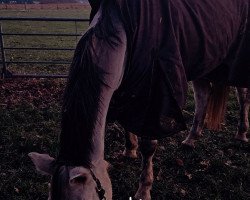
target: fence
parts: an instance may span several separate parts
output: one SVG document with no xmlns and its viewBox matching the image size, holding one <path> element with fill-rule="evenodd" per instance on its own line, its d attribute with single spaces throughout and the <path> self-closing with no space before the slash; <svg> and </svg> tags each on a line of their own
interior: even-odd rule
<svg viewBox="0 0 250 200">
<path fill-rule="evenodd" d="M 1 77 L 2 78 L 26 77 L 33 78 L 64 78 L 68 76 L 65 74 L 14 74 L 9 71 L 7 67 L 11 64 L 34 64 L 32 65 L 41 64 L 49 65 L 66 64 L 70 64 L 70 62 L 60 61 L 30 60 L 29 61 L 25 60 L 20 61 L 16 60 L 8 60 L 6 57 L 6 51 L 11 50 L 37 51 L 61 51 L 59 52 L 66 51 L 73 51 L 75 48 L 64 48 L 32 47 L 9 47 L 5 45 L 4 37 L 10 36 L 12 37 L 19 36 L 23 37 L 34 36 L 46 37 L 50 36 L 55 37 L 75 37 L 77 41 L 77 36 L 82 36 L 77 31 L 77 22 L 89 22 L 89 19 L 64 18 L 26 18 L 6 17 L 0 17 L 0 22 L 5 21 L 20 21 L 25 22 L 23 21 L 46 22 L 60 22 L 67 23 L 65 22 L 74 23 L 75 29 L 75 33 L 47 33 L 49 32 L 43 33 L 31 33 L 27 32 L 23 33 L 13 32 L 4 32 L 1 22 L 0 25 L 0 47 L 1 59 L 0 64 L 2 64 Z"/>
</svg>

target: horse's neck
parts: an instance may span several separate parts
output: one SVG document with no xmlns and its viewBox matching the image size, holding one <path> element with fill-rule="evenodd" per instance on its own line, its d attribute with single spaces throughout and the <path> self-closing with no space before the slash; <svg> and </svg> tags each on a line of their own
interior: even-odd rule
<svg viewBox="0 0 250 200">
<path fill-rule="evenodd" d="M 64 125 L 66 131 L 63 132 L 62 143 L 63 149 L 62 154 L 68 155 L 73 153 L 74 159 L 82 161 L 87 160 L 93 164 L 101 162 L 104 160 L 104 141 L 106 117 L 108 110 L 110 101 L 114 91 L 119 87 L 123 74 L 125 65 L 126 45 L 127 44 L 126 33 L 121 22 L 116 13 L 108 13 L 112 16 L 109 18 L 105 18 L 98 24 L 96 25 L 97 15 L 91 24 L 91 26 L 95 28 L 87 32 L 79 42 L 77 48 L 74 65 L 72 67 L 72 82 L 75 84 L 70 84 L 67 90 L 69 94 L 69 100 L 65 102 L 72 110 L 70 114 L 77 117 L 79 116 L 79 119 L 72 120 L 70 115 L 65 117 L 62 124 Z M 102 37 L 100 34 L 104 32 L 104 36 L 109 32 L 103 27 L 101 22 L 110 23 L 109 19 L 112 19 L 112 23 L 117 29 L 111 28 L 115 37 Z M 68 147 L 69 142 L 72 146 L 72 148 Z M 68 141 L 68 139 L 74 141 L 72 142 Z M 85 101 L 85 104 L 80 102 Z M 74 125 L 72 131 L 72 124 Z M 83 68 L 84 72 L 81 71 Z M 76 85 L 79 87 L 74 87 Z"/>
<path fill-rule="evenodd" d="M 93 142 L 93 149 L 91 157 L 92 159 L 92 164 L 97 163 L 100 161 L 104 160 L 104 144 L 105 128 L 107 107 L 106 109 L 103 105 L 104 104 L 100 102 L 100 106 L 99 111 L 97 116 L 97 120 L 94 127 L 92 140 Z M 106 101 L 105 98 L 104 101 Z"/>
</svg>

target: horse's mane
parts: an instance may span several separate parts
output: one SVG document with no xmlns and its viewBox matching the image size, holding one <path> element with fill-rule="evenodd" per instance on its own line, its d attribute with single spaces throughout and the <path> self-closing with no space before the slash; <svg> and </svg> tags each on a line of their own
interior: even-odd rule
<svg viewBox="0 0 250 200">
<path fill-rule="evenodd" d="M 99 106 L 101 103 L 100 95 L 102 86 L 108 87 L 108 83 L 104 82 L 105 73 L 102 68 L 96 65 L 98 59 L 95 54 L 95 50 L 92 41 L 92 37 L 94 36 L 98 39 L 103 40 L 112 47 L 118 44 L 120 40 L 112 18 L 112 9 L 114 9 L 114 4 L 108 0 L 103 0 L 101 7 L 102 11 L 97 23 L 94 27 L 88 30 L 80 40 L 77 45 L 71 66 L 63 100 L 62 113 L 62 130 L 60 136 L 60 148 L 58 158 L 58 162 L 64 162 L 69 165 L 91 167 L 91 160 L 90 156 L 93 149 L 93 142 L 92 140 L 93 130 L 97 121 L 97 115 L 99 111 Z"/>
</svg>

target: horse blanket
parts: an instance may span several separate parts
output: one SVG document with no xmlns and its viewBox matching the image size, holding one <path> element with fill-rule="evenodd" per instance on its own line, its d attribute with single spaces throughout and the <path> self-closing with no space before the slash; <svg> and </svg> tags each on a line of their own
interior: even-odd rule
<svg viewBox="0 0 250 200">
<path fill-rule="evenodd" d="M 161 138 L 185 129 L 186 127 L 181 111 L 185 103 L 187 90 L 187 82 L 201 78 L 206 78 L 212 81 L 222 81 L 234 86 L 246 87 L 250 88 L 250 0 L 170 0 L 109 0 L 115 8 L 119 10 L 127 35 L 127 41 L 128 53 L 124 77 L 121 85 L 114 95 L 109 114 L 110 118 L 117 119 L 126 129 L 135 133 L 140 136 L 155 138 Z"/>
</svg>

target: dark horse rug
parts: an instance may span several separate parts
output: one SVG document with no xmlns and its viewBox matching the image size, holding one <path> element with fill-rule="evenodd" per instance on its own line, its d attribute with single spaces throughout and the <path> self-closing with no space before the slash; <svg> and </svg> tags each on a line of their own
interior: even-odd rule
<svg viewBox="0 0 250 200">
<path fill-rule="evenodd" d="M 102 0 L 102 9 L 109 6 L 119 11 L 127 34 L 128 43 L 127 41 L 128 53 L 124 77 L 121 86 L 114 95 L 110 108 L 109 117 L 117 120 L 128 130 L 140 135 L 153 138 L 160 138 L 185 129 L 186 127 L 183 119 L 181 110 L 186 100 L 187 86 L 187 82 L 193 80 L 201 78 L 206 78 L 212 81 L 223 81 L 229 85 L 250 88 L 250 0 L 244 0 L 133 0 Z"/>
</svg>

